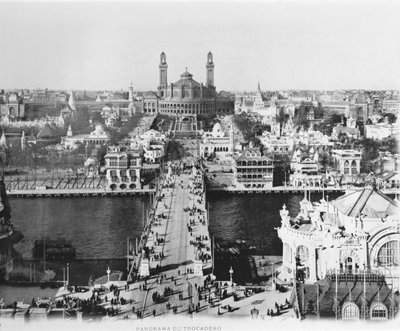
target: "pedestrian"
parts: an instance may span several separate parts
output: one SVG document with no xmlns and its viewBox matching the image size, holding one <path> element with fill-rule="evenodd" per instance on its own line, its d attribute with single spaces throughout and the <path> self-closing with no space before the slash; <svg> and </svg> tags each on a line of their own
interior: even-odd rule
<svg viewBox="0 0 400 331">
<path fill-rule="evenodd" d="M 156 312 L 154 308 L 153 312 L 153 316 L 156 316 Z"/>
</svg>

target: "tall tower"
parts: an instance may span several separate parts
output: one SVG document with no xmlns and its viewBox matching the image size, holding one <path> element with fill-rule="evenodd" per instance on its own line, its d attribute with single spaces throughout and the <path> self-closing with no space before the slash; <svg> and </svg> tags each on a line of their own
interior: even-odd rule
<svg viewBox="0 0 400 331">
<path fill-rule="evenodd" d="M 207 60 L 206 69 L 207 73 L 206 74 L 207 79 L 206 82 L 207 86 L 214 86 L 214 69 L 213 56 L 211 52 L 209 52 L 207 56 Z"/>
<path fill-rule="evenodd" d="M 129 100 L 132 101 L 134 100 L 133 93 L 133 85 L 132 81 L 130 81 L 129 92 Z"/>
<path fill-rule="evenodd" d="M 160 66 L 159 64 L 160 80 L 159 89 L 160 95 L 162 91 L 164 96 L 166 91 L 167 85 L 167 70 L 168 66 L 166 60 L 166 55 L 163 51 L 160 56 Z"/>
</svg>

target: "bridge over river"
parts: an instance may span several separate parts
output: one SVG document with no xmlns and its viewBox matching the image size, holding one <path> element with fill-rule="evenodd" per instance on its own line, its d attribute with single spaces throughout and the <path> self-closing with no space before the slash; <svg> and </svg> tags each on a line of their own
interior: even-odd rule
<svg viewBox="0 0 400 331">
<path fill-rule="evenodd" d="M 199 167 L 194 166 L 184 170 L 180 167 L 174 167 L 170 166 L 166 175 L 162 176 L 154 200 L 153 207 L 149 214 L 141 239 L 135 254 L 131 256 L 131 267 L 128 278 L 144 281 L 144 291 L 141 299 L 142 305 L 142 312 L 150 311 L 156 314 L 160 314 L 171 310 L 176 312 L 180 311 L 200 309 L 201 305 L 197 289 L 204 286 L 204 279 L 211 280 L 213 261 L 211 242 L 208 227 L 208 217 L 205 198 L 205 186 L 203 173 Z"/>
</svg>

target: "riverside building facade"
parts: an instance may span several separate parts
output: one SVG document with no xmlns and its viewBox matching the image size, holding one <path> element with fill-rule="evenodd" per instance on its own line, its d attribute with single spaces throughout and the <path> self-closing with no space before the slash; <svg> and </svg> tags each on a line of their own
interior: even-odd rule
<svg viewBox="0 0 400 331">
<path fill-rule="evenodd" d="M 239 157 L 233 159 L 234 184 L 237 188 L 250 189 L 270 189 L 273 185 L 273 160 L 266 156 L 262 155 L 260 149 L 251 146 L 243 152 Z"/>
<path fill-rule="evenodd" d="M 280 212 L 281 218 L 281 227 L 277 229 L 279 237 L 282 241 L 283 245 L 282 279 L 295 279 L 300 269 L 303 273 L 305 281 L 311 283 L 333 274 L 359 274 L 365 272 L 385 275 L 388 284 L 392 284 L 395 291 L 399 289 L 400 263 L 400 229 L 399 204 L 371 186 L 358 191 L 351 192 L 332 201 L 322 200 L 318 203 L 311 203 L 307 197 L 306 191 L 304 199 L 300 203 L 300 212 L 295 218 L 291 218 L 285 204 Z"/>
<path fill-rule="evenodd" d="M 126 150 L 120 147 L 115 146 L 111 146 L 105 156 L 106 168 L 107 188 L 113 190 L 137 189 L 141 189 L 140 173 L 142 166 L 142 156 L 139 150 Z"/>
</svg>

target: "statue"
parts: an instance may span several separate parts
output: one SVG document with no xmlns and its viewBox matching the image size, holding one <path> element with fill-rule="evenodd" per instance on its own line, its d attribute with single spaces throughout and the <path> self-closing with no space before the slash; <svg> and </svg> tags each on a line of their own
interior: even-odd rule
<svg viewBox="0 0 400 331">
<path fill-rule="evenodd" d="M 285 203 L 280 211 L 280 212 L 282 227 L 290 227 L 290 220 L 289 211 L 287 209 Z"/>
</svg>

